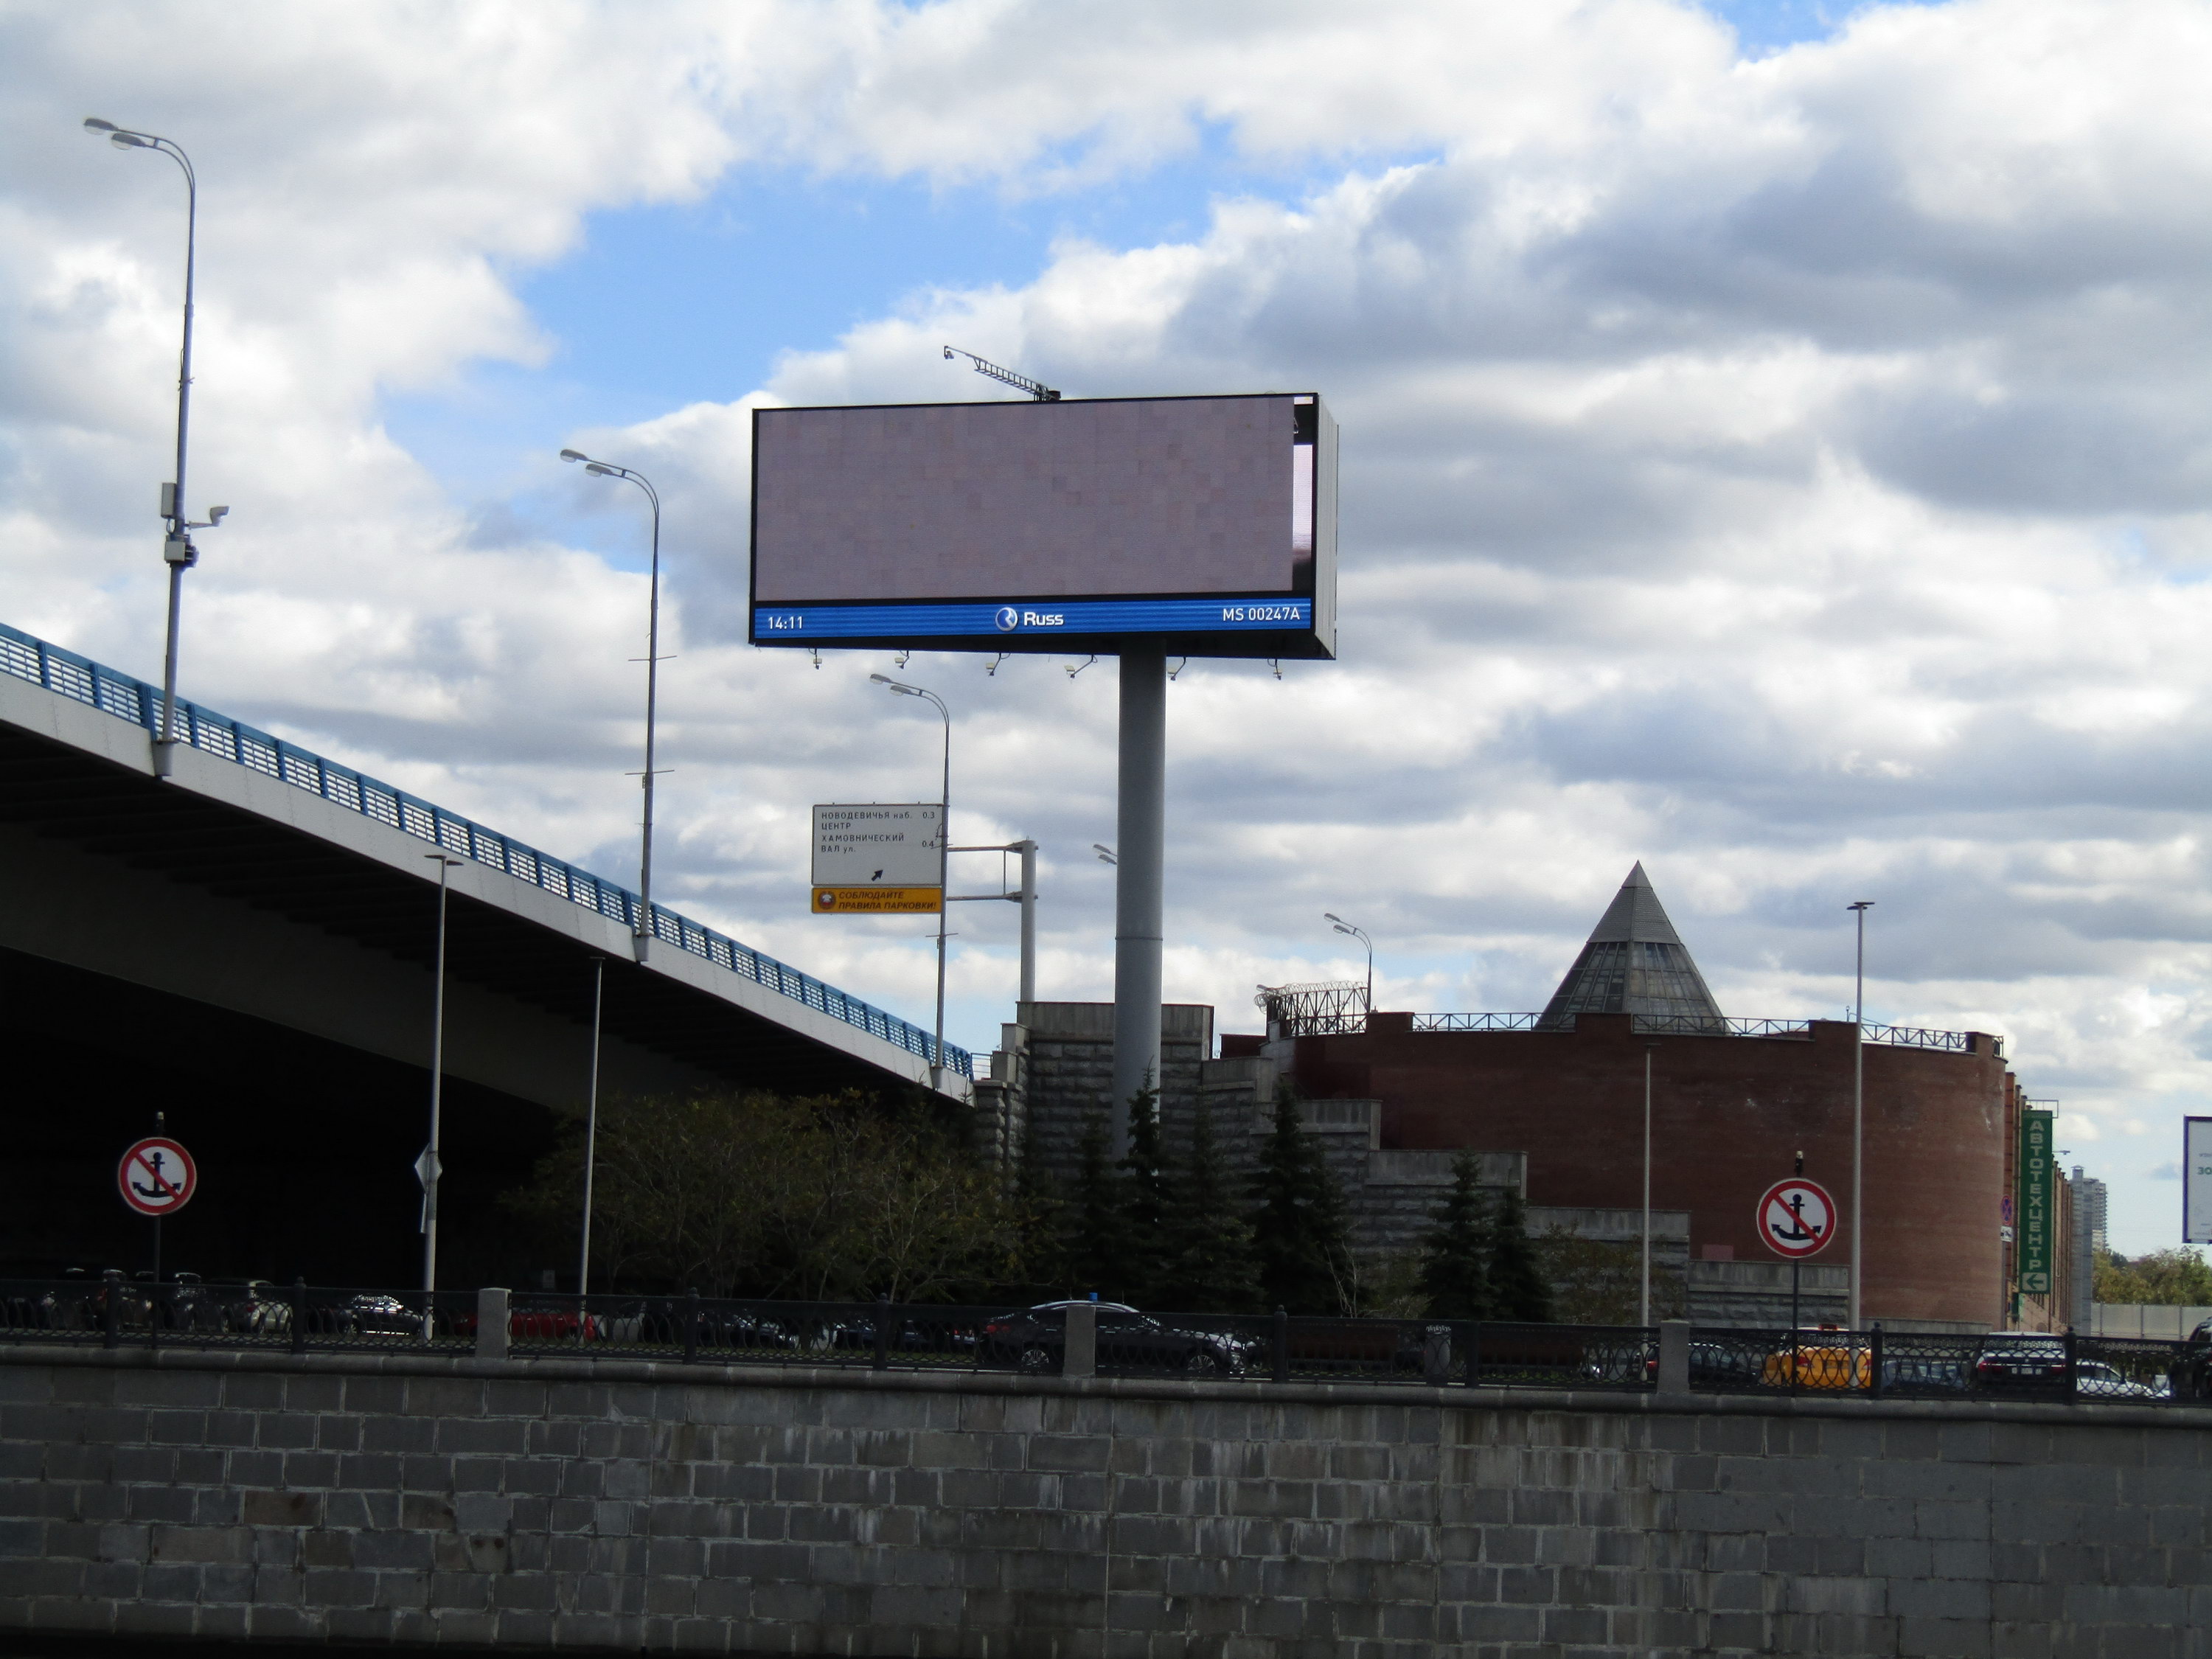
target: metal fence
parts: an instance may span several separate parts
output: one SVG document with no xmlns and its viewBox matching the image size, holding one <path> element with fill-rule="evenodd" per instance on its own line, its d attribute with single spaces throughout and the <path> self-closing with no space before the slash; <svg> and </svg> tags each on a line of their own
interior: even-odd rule
<svg viewBox="0 0 2212 1659">
<path fill-rule="evenodd" d="M 1711 1036 L 1810 1040 L 1812 1022 L 1807 1019 L 1745 1018 L 1708 1016 L 1632 1014 L 1632 1030 L 1639 1035 Z M 1565 1032 L 1576 1029 L 1574 1014 L 1546 1017 L 1536 1011 L 1414 1013 L 1411 1028 L 1417 1032 Z M 1361 1035 L 1368 1030 L 1368 1015 L 1358 1010 L 1317 1012 L 1289 1008 L 1275 1024 L 1284 1036 Z M 1972 1033 L 1902 1026 L 1869 1024 L 1863 1029 L 1868 1043 L 1959 1052 L 1972 1051 Z M 2002 1057 L 2002 1039 L 1993 1039 L 1992 1053 Z"/>
<path fill-rule="evenodd" d="M 1659 1328 L 1364 1318 L 1157 1313 L 1096 1304 L 1095 1372 L 1100 1376 L 1649 1392 L 1660 1382 Z M 506 1350 L 510 1355 L 945 1371 L 1063 1372 L 1067 1304 L 1027 1308 L 733 1299 L 679 1295 L 513 1293 L 508 1297 Z M 1687 1385 L 1695 1393 L 1874 1399 L 2005 1399 L 2084 1404 L 2212 1404 L 2212 1339 L 2180 1342 L 2027 1333 L 1950 1335 L 1814 1328 L 1761 1330 L 1694 1327 L 1687 1332 Z M 286 1286 L 262 1281 L 211 1285 L 187 1277 L 158 1285 L 114 1274 L 0 1282 L 0 1340 L 117 1347 L 198 1346 L 307 1352 L 481 1352 L 477 1292 Z"/>
<path fill-rule="evenodd" d="M 641 927 L 638 895 L 387 784 L 180 698 L 177 708 L 179 740 L 200 750 L 295 787 L 464 858 L 480 862 L 704 959 L 929 1060 L 934 1043 L 933 1034 L 659 905 L 650 906 L 649 926 Z M 0 671 L 148 729 L 159 730 L 161 690 L 0 623 Z M 942 1064 L 963 1077 L 973 1077 L 970 1054 L 947 1043 Z"/>
</svg>

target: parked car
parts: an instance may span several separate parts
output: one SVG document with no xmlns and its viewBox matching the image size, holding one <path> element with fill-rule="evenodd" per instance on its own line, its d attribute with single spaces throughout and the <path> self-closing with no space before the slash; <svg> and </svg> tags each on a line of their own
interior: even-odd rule
<svg viewBox="0 0 2212 1659">
<path fill-rule="evenodd" d="M 1258 1344 L 1228 1333 L 1188 1329 L 1170 1326 L 1124 1304 L 1085 1303 L 1096 1311 L 1097 1358 L 1101 1369 L 1169 1370 L 1200 1376 L 1242 1374 Z M 1066 1310 L 1078 1303 L 1060 1300 L 998 1316 L 986 1322 L 980 1337 L 985 1361 L 1035 1372 L 1060 1370 L 1064 1355 Z"/>
<path fill-rule="evenodd" d="M 2150 1401 L 2167 1397 L 2171 1384 L 2162 1377 L 2160 1387 L 2132 1380 L 2109 1364 L 2098 1360 L 2077 1358 L 2075 1370 L 2075 1391 L 2077 1397 L 2116 1400 Z"/>
<path fill-rule="evenodd" d="M 1872 1378 L 1871 1346 L 1853 1340 L 1835 1326 L 1802 1327 L 1790 1347 L 1767 1354 L 1762 1367 L 1762 1380 L 1767 1386 L 1832 1390 L 1869 1389 Z"/>
<path fill-rule="evenodd" d="M 2067 1372 L 2066 1342 L 2062 1336 L 2049 1333 L 1996 1332 L 1984 1336 L 1972 1373 L 1976 1388 L 1995 1389 L 2033 1389 L 2045 1392 L 2063 1389 Z"/>
<path fill-rule="evenodd" d="M 2170 1393 L 2176 1397 L 2197 1400 L 2212 1398 L 2212 1318 L 2200 1323 L 2188 1336 L 2170 1369 Z"/>
<path fill-rule="evenodd" d="M 1881 1371 L 1882 1390 L 1904 1395 L 1923 1394 L 1963 1394 L 1968 1389 L 1972 1361 L 1964 1351 L 1947 1353 L 1908 1351 L 1887 1353 L 1883 1358 Z"/>
</svg>

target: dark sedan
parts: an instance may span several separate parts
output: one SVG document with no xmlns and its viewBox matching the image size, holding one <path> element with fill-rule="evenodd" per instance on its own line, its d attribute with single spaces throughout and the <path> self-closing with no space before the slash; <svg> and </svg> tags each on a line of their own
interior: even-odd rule
<svg viewBox="0 0 2212 1659">
<path fill-rule="evenodd" d="M 1085 1304 L 1096 1311 L 1097 1359 L 1100 1370 L 1167 1372 L 1200 1376 L 1242 1374 L 1254 1344 L 1231 1333 L 1173 1327 L 1124 1304 L 1062 1301 L 1043 1304 L 986 1322 L 980 1337 L 986 1362 L 1035 1372 L 1055 1372 L 1062 1368 L 1067 1309 Z"/>
</svg>

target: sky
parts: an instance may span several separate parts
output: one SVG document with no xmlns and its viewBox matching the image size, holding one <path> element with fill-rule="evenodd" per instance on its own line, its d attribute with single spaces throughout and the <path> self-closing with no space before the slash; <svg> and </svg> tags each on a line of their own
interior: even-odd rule
<svg viewBox="0 0 2212 1659">
<path fill-rule="evenodd" d="M 1041 994 L 1110 995 L 1113 663 L 756 651 L 744 643 L 748 412 L 755 404 L 991 398 L 949 343 L 1083 395 L 1318 389 L 1343 426 L 1340 661 L 1189 664 L 1170 688 L 1166 993 L 1252 1030 L 1256 986 L 1364 974 L 1326 910 L 1373 935 L 1378 1006 L 1437 1012 L 1538 1008 L 1639 858 L 1728 1013 L 1842 1017 L 1851 997 L 1850 901 L 1869 898 L 1868 1018 L 2000 1034 L 2029 1094 L 2061 1103 L 2059 1145 L 2112 1186 L 2115 1246 L 2154 1249 L 2178 1238 L 2179 1118 L 2212 1110 L 2212 588 L 2211 103 L 2212 7 L 2198 0 L 1507 3 L 984 0 L 287 4 L 0 4 L 0 620 L 150 678 L 160 670 L 159 480 L 169 476 L 184 197 L 177 168 L 85 134 L 88 114 L 176 138 L 199 173 L 192 507 L 232 507 L 187 582 L 184 691 L 615 878 L 635 881 L 647 526 L 640 495 L 556 460 L 565 445 L 637 467 L 663 496 L 665 609 L 655 896 L 861 996 L 926 1019 L 934 967 L 927 921 L 807 915 L 809 806 L 933 793 L 939 729 L 867 677 L 897 671 L 951 706 L 955 837 L 1042 843 Z M 948 1036 L 986 1050 L 1012 1010 L 1014 907 L 957 908 Z"/>
</svg>

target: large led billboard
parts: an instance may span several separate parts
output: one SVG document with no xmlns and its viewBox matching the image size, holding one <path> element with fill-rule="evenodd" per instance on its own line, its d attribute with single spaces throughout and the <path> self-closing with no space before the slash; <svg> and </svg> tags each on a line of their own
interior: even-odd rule
<svg viewBox="0 0 2212 1659">
<path fill-rule="evenodd" d="M 1224 657 L 1334 657 L 1336 430 L 1316 394 L 1269 393 L 1237 396 L 760 409 L 754 414 L 750 639 L 757 645 L 1013 652 L 1110 652 L 1128 635 L 1156 636 L 1170 653 Z"/>
</svg>

